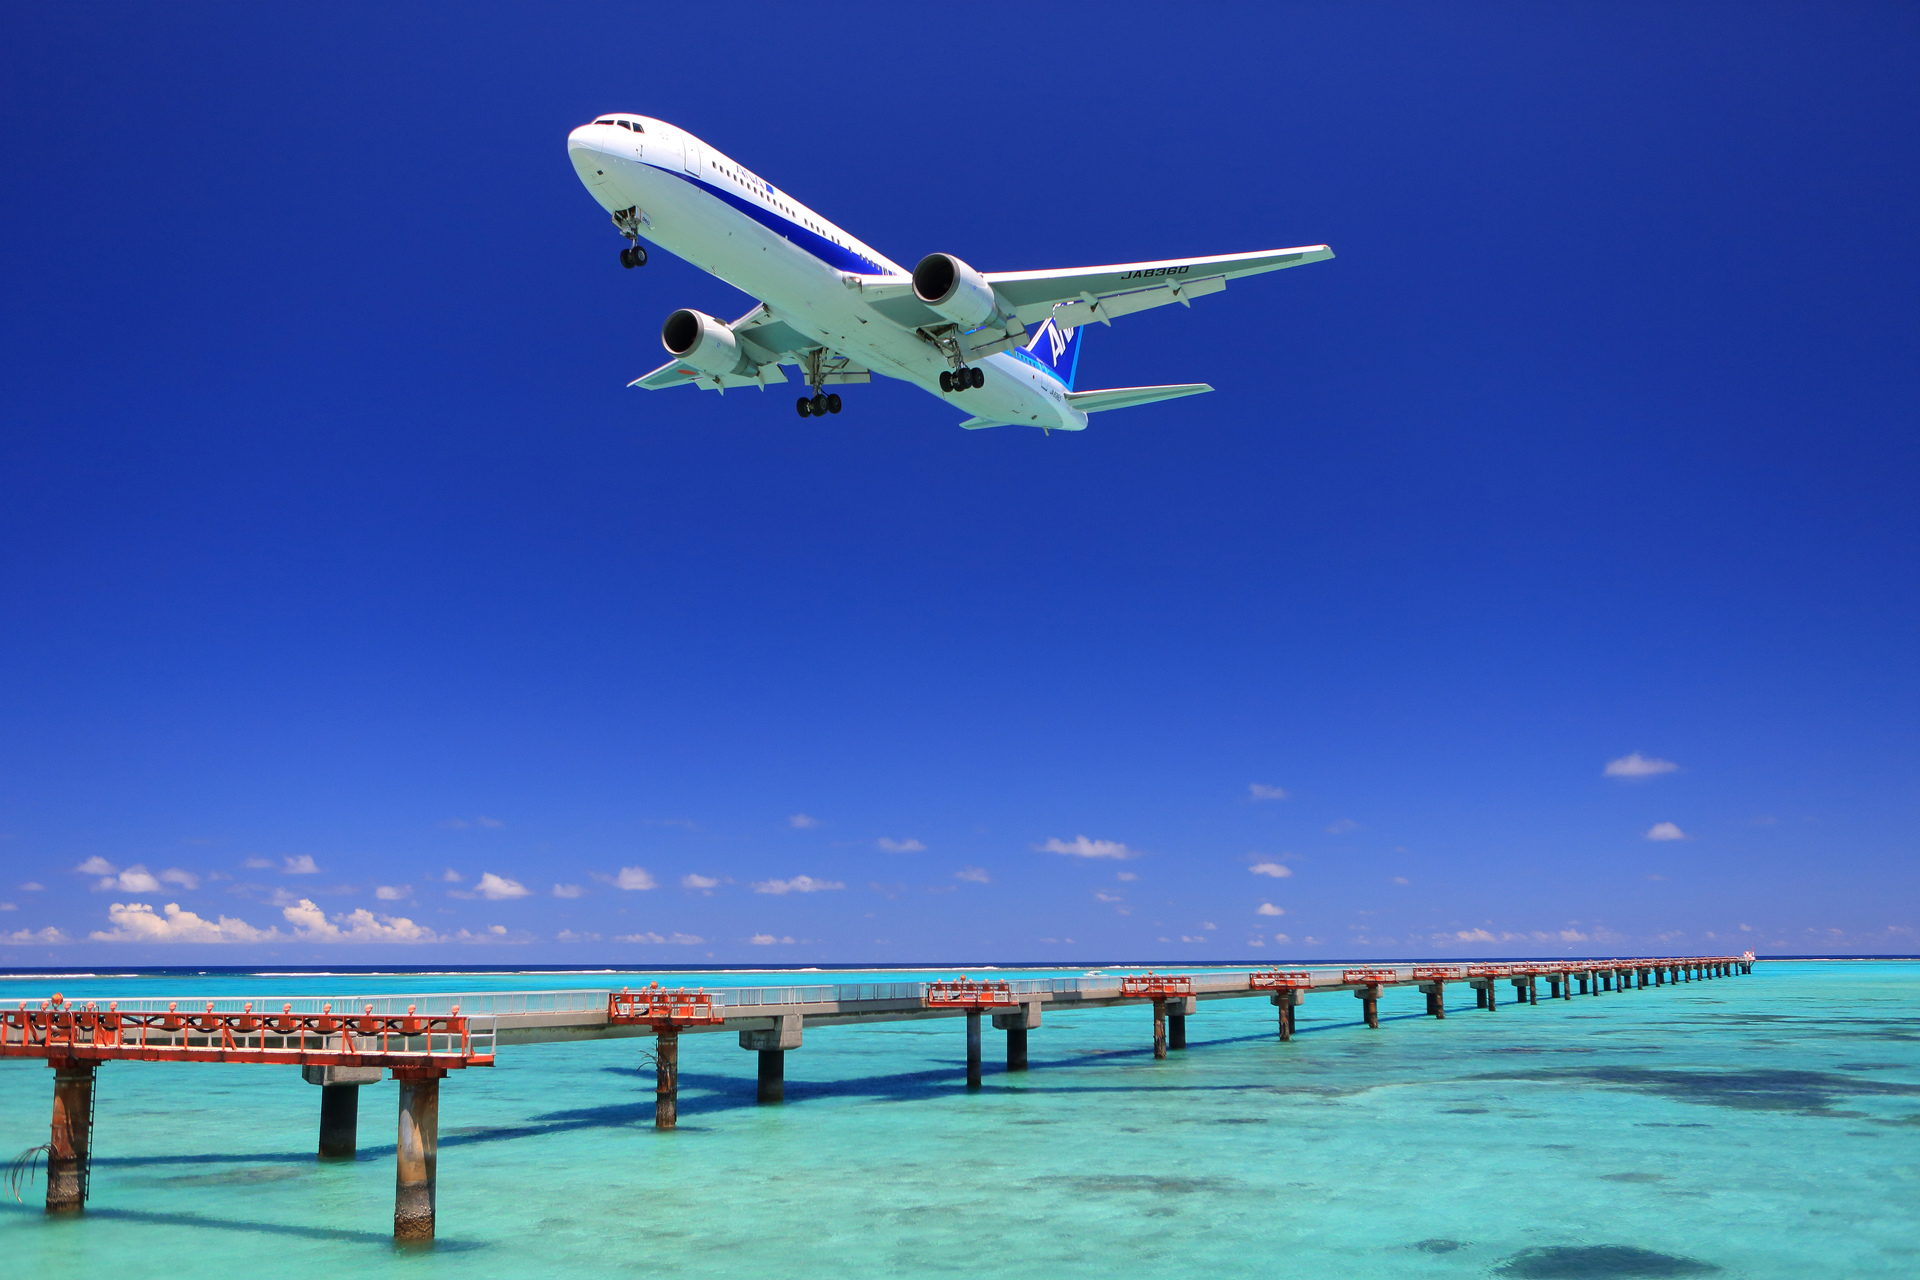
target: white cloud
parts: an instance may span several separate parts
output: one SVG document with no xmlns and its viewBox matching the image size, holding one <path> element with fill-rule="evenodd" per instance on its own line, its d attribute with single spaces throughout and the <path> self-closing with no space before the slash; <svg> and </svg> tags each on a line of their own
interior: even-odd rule
<svg viewBox="0 0 1920 1280">
<path fill-rule="evenodd" d="M 10 902 L 0 902 L 0 911 L 12 911 L 17 910 L 16 905 Z"/>
<path fill-rule="evenodd" d="M 440 823 L 441 828 L 461 830 L 472 828 L 495 829 L 504 827 L 504 823 L 500 820 L 481 815 L 470 820 L 462 817 L 449 818 Z"/>
<path fill-rule="evenodd" d="M 1139 857 L 1143 854 L 1120 842 L 1090 839 L 1082 834 L 1070 842 L 1051 837 L 1036 850 L 1083 858 L 1124 860 Z"/>
<path fill-rule="evenodd" d="M 273 866 L 272 860 L 256 856 L 251 856 L 242 860 L 242 867 L 248 869 L 266 869 Z"/>
<path fill-rule="evenodd" d="M 1497 941 L 1494 935 L 1483 928 L 1475 928 L 1477 929 L 1456 931 L 1455 936 L 1459 941 L 1478 942 L 1492 942 Z"/>
<path fill-rule="evenodd" d="M 984 868 L 968 866 L 953 873 L 954 878 L 963 882 L 983 884 L 991 883 L 989 874 Z"/>
<path fill-rule="evenodd" d="M 463 878 L 460 874 L 451 868 L 448 868 L 437 878 L 443 882 L 450 883 L 458 883 L 462 882 Z"/>
<path fill-rule="evenodd" d="M 498 936 L 505 936 L 509 930 L 503 925 L 495 924 L 488 926 L 488 932 L 493 935 Z"/>
<path fill-rule="evenodd" d="M 1282 933 L 1277 933 L 1272 936 L 1276 942 L 1284 945 L 1290 944 L 1292 940 L 1289 935 Z"/>
<path fill-rule="evenodd" d="M 108 875 L 97 881 L 92 888 L 97 891 L 116 890 L 132 893 L 155 893 L 161 890 L 160 882 L 142 865 L 134 865 L 115 875 Z"/>
<path fill-rule="evenodd" d="M 1677 771 L 1679 767 L 1676 763 L 1662 759 L 1645 757 L 1637 752 L 1609 761 L 1602 772 L 1605 777 L 1644 778 Z"/>
<path fill-rule="evenodd" d="M 476 886 L 475 892 L 481 897 L 491 900 L 506 900 L 522 898 L 530 895 L 531 891 L 520 882 L 485 871 Z"/>
<path fill-rule="evenodd" d="M 556 940 L 563 942 L 596 942 L 601 940 L 601 935 L 593 932 L 577 932 L 569 929 L 560 931 L 556 936 Z"/>
<path fill-rule="evenodd" d="M 1111 895 L 1102 891 L 1095 891 L 1093 895 L 1097 901 L 1105 903 L 1117 903 L 1124 900 L 1121 896 Z"/>
<path fill-rule="evenodd" d="M 1137 872 L 1123 870 L 1116 873 L 1116 880 L 1123 882 L 1134 882 L 1138 880 L 1139 876 Z"/>
<path fill-rule="evenodd" d="M 51 925 L 37 931 L 22 929 L 0 934 L 0 944 L 15 945 L 54 945 L 63 944 L 71 940 L 63 932 Z"/>
<path fill-rule="evenodd" d="M 74 872 L 92 876 L 111 876 L 117 873 L 118 867 L 97 855 L 89 858 L 73 868 Z"/>
<path fill-rule="evenodd" d="M 34 892 L 45 891 L 45 886 L 37 882 L 31 881 L 22 883 L 18 887 L 23 891 Z"/>
<path fill-rule="evenodd" d="M 1254 801 L 1275 800 L 1285 800 L 1289 798 L 1289 794 L 1284 788 L 1258 783 L 1249 783 L 1249 798 Z"/>
<path fill-rule="evenodd" d="M 1361 824 L 1349 818 L 1341 818 L 1328 825 L 1325 829 L 1329 834 L 1342 834 L 1361 829 Z"/>
<path fill-rule="evenodd" d="M 583 896 L 584 890 L 582 886 L 575 884 L 563 884 L 555 883 L 552 888 L 552 895 L 557 898 L 566 899 L 576 899 Z"/>
<path fill-rule="evenodd" d="M 289 875 L 298 875 L 317 874 L 319 870 L 312 855 L 285 855 L 283 873 Z"/>
<path fill-rule="evenodd" d="M 681 877 L 680 882 L 681 887 L 685 889 L 709 892 L 721 882 L 718 878 L 705 876 L 694 873 L 689 873 Z"/>
<path fill-rule="evenodd" d="M 1280 916 L 1285 914 L 1284 909 L 1271 903 L 1262 903 L 1257 910 L 1257 914 L 1264 916 Z"/>
<path fill-rule="evenodd" d="M 818 879 L 805 875 L 800 875 L 788 880 L 775 879 L 755 882 L 750 885 L 755 893 L 782 895 L 792 892 L 805 893 L 844 889 L 845 883 Z"/>
<path fill-rule="evenodd" d="M 754 945 L 791 945 L 795 940 L 791 937 L 775 937 L 773 934 L 754 934 L 749 941 Z"/>
<path fill-rule="evenodd" d="M 1204 930 L 1215 930 L 1219 927 L 1215 923 L 1208 921 L 1203 921 L 1200 927 Z"/>
<path fill-rule="evenodd" d="M 1668 841 L 1683 840 L 1688 838 L 1682 830 L 1674 822 L 1664 821 L 1654 824 L 1646 833 L 1644 838 L 1655 841 Z"/>
<path fill-rule="evenodd" d="M 1410 884 L 1410 880 L 1405 877 L 1396 876 L 1392 878 L 1391 883 L 1398 886 L 1406 886 Z"/>
<path fill-rule="evenodd" d="M 322 909 L 308 899 L 302 899 L 295 904 L 285 907 L 281 914 L 295 928 L 294 936 L 303 940 L 330 943 L 420 943 L 440 940 L 432 930 L 407 918 L 376 914 L 364 908 L 334 915 L 330 920 Z M 505 932 L 497 925 L 494 932 Z"/>
<path fill-rule="evenodd" d="M 1255 864 L 1249 867 L 1249 871 L 1253 874 L 1277 878 L 1289 878 L 1293 873 L 1290 867 L 1276 862 L 1268 861 Z"/>
<path fill-rule="evenodd" d="M 412 892 L 410 885 L 394 886 L 378 885 L 375 889 L 375 895 L 378 900 L 387 901 L 397 901 L 406 899 Z"/>
<path fill-rule="evenodd" d="M 657 887 L 657 880 L 643 867 L 622 867 L 616 875 L 608 876 L 602 873 L 592 873 L 594 879 L 613 884 L 617 888 L 634 891 L 652 890 Z"/>
<path fill-rule="evenodd" d="M 1584 942 L 1589 940 L 1589 936 L 1575 929 L 1561 929 L 1558 934 L 1560 940 L 1568 942 Z"/>
<path fill-rule="evenodd" d="M 164 883 L 176 884 L 189 890 L 197 889 L 199 882 L 199 877 L 193 873 L 177 868 L 170 868 L 160 873 L 159 880 Z"/>
<path fill-rule="evenodd" d="M 176 904 L 166 904 L 162 913 L 156 913 L 150 905 L 137 903 L 112 903 L 108 912 L 109 921 L 115 926 L 111 931 L 95 931 L 89 935 L 93 941 L 219 943 L 256 942 L 282 936 L 276 928 L 258 929 L 241 920 L 223 916 L 211 922 L 190 911 L 184 911 Z"/>
<path fill-rule="evenodd" d="M 790 815 L 788 819 L 790 827 L 797 829 L 810 829 L 820 825 L 820 820 L 803 812 Z"/>
<path fill-rule="evenodd" d="M 926 847 L 922 842 L 914 838 L 898 840 L 882 837 L 876 841 L 877 847 L 886 852 L 901 853 L 926 851 Z"/>
</svg>

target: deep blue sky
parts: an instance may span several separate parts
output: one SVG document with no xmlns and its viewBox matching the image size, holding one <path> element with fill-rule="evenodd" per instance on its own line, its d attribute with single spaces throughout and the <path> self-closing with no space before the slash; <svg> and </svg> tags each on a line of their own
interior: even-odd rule
<svg viewBox="0 0 1920 1280">
<path fill-rule="evenodd" d="M 1920 11 L 1908 5 L 1027 6 L 1001 11 L 734 5 L 722 30 L 707 11 L 602 6 L 8 7 L 0 17 L 0 409 L 0 924 L 10 963 L 948 961 L 1916 948 L 1916 768 Z M 1339 258 L 1088 333 L 1081 386 L 1210 380 L 1215 395 L 1102 416 L 1082 435 L 957 431 L 954 411 L 897 384 L 852 389 L 842 416 L 801 422 L 786 395 L 630 392 L 677 306 L 738 314 L 747 299 L 663 252 L 638 273 L 565 159 L 567 131 L 615 108 L 662 116 L 706 138 L 903 262 L 945 249 L 986 270 L 1080 265 L 1329 242 Z M 91 941 L 118 928 L 207 934 L 167 903 L 253 943 Z M 440 938 L 420 946 L 312 940 L 354 931 Z M 1603 773 L 1632 753 L 1678 767 L 1634 778 Z"/>
</svg>

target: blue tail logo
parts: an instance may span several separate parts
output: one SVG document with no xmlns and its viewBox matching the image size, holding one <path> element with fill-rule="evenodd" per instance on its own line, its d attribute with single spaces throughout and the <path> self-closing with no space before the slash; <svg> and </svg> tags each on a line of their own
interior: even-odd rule
<svg viewBox="0 0 1920 1280">
<path fill-rule="evenodd" d="M 1051 315 L 1042 323 L 1024 348 L 1016 348 L 1014 353 L 1023 360 L 1038 367 L 1063 383 L 1068 390 L 1073 390 L 1083 328 L 1060 328 Z"/>
</svg>

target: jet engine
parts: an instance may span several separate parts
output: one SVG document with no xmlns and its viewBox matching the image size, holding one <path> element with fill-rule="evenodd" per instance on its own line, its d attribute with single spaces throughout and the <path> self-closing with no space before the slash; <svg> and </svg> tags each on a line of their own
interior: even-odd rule
<svg viewBox="0 0 1920 1280">
<path fill-rule="evenodd" d="M 915 296 L 944 318 L 957 324 L 964 330 L 973 330 L 994 320 L 999 313 L 992 287 L 979 272 L 951 255 L 936 253 L 924 257 L 913 271 L 912 280 Z"/>
<path fill-rule="evenodd" d="M 734 334 L 726 324 L 709 315 L 690 309 L 682 309 L 671 313 L 662 326 L 662 339 L 665 349 L 682 363 L 711 376 L 749 374 L 754 370 Z"/>
</svg>

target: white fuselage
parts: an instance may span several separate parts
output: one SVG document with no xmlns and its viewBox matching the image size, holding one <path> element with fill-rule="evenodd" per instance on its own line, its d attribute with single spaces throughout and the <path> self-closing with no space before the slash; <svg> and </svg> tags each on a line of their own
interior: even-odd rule
<svg viewBox="0 0 1920 1280">
<path fill-rule="evenodd" d="M 1068 403 L 1065 386 L 1054 374 L 1009 351 L 973 361 L 985 376 L 984 386 L 950 394 L 939 390 L 939 376 L 950 364 L 935 346 L 911 329 L 877 314 L 847 281 L 850 276 L 889 276 L 904 282 L 911 273 L 694 136 L 663 121 L 622 113 L 638 130 L 602 122 L 576 128 L 568 138 L 569 156 L 583 183 L 609 214 L 636 207 L 644 214 L 641 236 L 759 300 L 793 329 L 879 374 L 910 382 L 966 413 L 1007 423 L 1078 431 L 1087 418 Z"/>
</svg>

